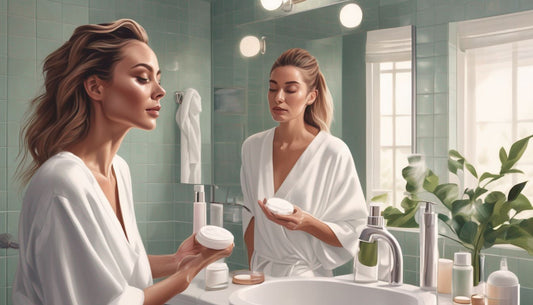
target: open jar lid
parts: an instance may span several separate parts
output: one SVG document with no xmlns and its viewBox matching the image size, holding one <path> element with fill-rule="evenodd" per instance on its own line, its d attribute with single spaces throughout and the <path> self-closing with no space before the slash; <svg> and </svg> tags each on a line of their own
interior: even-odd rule
<svg viewBox="0 0 533 305">
<path fill-rule="evenodd" d="M 274 198 L 267 199 L 266 206 L 273 214 L 282 215 L 290 215 L 294 213 L 294 205 L 289 202 L 283 199 L 274 197 Z"/>
<path fill-rule="evenodd" d="M 198 232 L 196 236 L 196 240 L 202 245 L 207 248 L 217 250 L 221 250 L 226 248 L 232 244 L 234 240 L 233 234 L 228 230 L 221 227 L 210 225 L 206 225 L 201 228 Z"/>
</svg>

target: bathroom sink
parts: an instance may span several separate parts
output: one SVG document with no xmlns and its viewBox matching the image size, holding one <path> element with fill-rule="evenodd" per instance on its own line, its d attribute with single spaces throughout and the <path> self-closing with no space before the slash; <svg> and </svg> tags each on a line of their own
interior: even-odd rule
<svg viewBox="0 0 533 305">
<path fill-rule="evenodd" d="M 421 290 L 411 285 L 391 286 L 386 283 L 382 283 L 363 285 L 351 281 L 332 278 L 290 278 L 284 279 L 267 281 L 259 285 L 247 287 L 236 291 L 231 294 L 229 300 L 231 305 L 318 305 L 328 304 L 373 305 L 427 305 L 436 304 L 435 295 Z"/>
</svg>

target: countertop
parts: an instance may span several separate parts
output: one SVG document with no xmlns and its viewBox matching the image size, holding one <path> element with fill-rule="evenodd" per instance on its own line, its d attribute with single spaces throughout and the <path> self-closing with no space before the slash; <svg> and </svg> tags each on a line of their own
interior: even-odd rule
<svg viewBox="0 0 533 305">
<path fill-rule="evenodd" d="M 228 287 L 220 290 L 205 290 L 204 275 L 202 271 L 198 276 L 195 277 L 187 289 L 170 300 L 167 304 L 170 305 L 229 305 L 229 296 L 234 292 L 242 288 L 250 286 L 247 285 L 240 285 L 231 283 L 231 279 L 230 277 Z M 450 295 L 439 295 L 438 300 L 438 305 L 450 305 L 452 304 Z M 353 275 L 349 274 L 335 277 L 335 279 L 338 279 L 342 281 L 352 281 Z M 405 290 L 414 292 L 419 291 L 417 287 L 409 286 L 400 286 Z M 265 277 L 265 281 L 271 280 L 273 278 Z"/>
</svg>

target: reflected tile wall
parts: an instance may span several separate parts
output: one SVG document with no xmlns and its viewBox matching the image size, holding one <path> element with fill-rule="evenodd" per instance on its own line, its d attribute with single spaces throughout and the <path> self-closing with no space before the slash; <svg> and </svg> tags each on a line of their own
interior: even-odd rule
<svg viewBox="0 0 533 305">
<path fill-rule="evenodd" d="M 418 152 L 426 154 L 428 166 L 437 174 L 443 176 L 447 174 L 446 162 L 448 149 L 455 140 L 455 120 L 449 116 L 454 112 L 454 105 L 449 105 L 448 100 L 456 95 L 455 86 L 449 84 L 450 73 L 454 73 L 454 67 L 449 63 L 450 49 L 453 50 L 448 43 L 448 22 L 478 18 L 533 9 L 533 2 L 528 0 L 501 0 L 479 1 L 462 0 L 452 1 L 426 0 L 392 0 L 370 1 L 357 1 L 363 9 L 364 17 L 361 30 L 403 26 L 411 24 L 416 26 L 416 34 L 418 122 Z M 214 67 L 214 84 L 222 86 L 242 86 L 246 88 L 246 82 L 239 82 L 258 72 L 267 73 L 270 65 L 274 59 L 270 52 L 277 54 L 278 49 L 268 51 L 266 56 L 247 59 L 240 57 L 237 47 L 238 39 L 245 34 L 268 34 L 275 47 L 278 40 L 275 30 L 266 26 L 260 30 L 251 26 L 236 25 L 270 17 L 283 16 L 282 12 L 267 12 L 259 7 L 258 1 L 254 4 L 246 0 L 214 0 L 213 5 L 213 43 L 215 52 Z M 232 126 L 227 130 L 234 135 L 223 135 L 225 139 L 238 136 L 231 141 L 220 141 L 215 132 L 214 139 L 216 147 L 224 147 L 224 151 L 240 152 L 240 143 L 236 140 L 244 135 L 243 130 L 253 133 L 265 129 L 271 125 L 263 119 L 268 110 L 257 103 L 267 103 L 263 92 L 248 92 L 248 113 L 241 115 L 230 123 L 241 127 Z M 492 249 L 487 253 L 497 261 L 502 256 L 509 256 L 521 266 L 531 266 L 532 257 L 523 251 L 514 249 Z M 418 269 L 418 252 L 404 252 L 406 282 L 417 285 L 419 280 Z M 522 284 L 522 301 L 533 298 L 533 273 L 521 268 L 517 273 Z M 238 198 L 240 191 L 235 175 L 216 172 L 216 182 L 228 183 L 226 188 Z M 418 249 L 416 232 L 394 232 L 404 249 Z M 215 163 L 223 163 L 225 168 L 232 167 L 240 167 L 240 162 L 226 153 L 219 153 L 216 148 L 214 157 Z M 240 266 L 246 266 L 246 255 L 242 251 L 231 256 L 231 262 Z M 343 117 L 355 117 L 359 108 L 352 105 L 343 107 Z M 215 112 L 215 129 L 223 130 L 228 126 Z M 344 71 L 343 76 L 364 83 L 356 71 Z M 451 257 L 457 246 L 445 242 L 446 257 Z M 305 24 L 294 23 L 294 28 L 305 28 Z M 245 71 L 245 74 L 235 75 L 236 71 Z M 245 63 L 249 66 L 243 70 L 242 67 Z M 494 264 L 490 263 L 490 268 L 494 268 Z"/>
</svg>

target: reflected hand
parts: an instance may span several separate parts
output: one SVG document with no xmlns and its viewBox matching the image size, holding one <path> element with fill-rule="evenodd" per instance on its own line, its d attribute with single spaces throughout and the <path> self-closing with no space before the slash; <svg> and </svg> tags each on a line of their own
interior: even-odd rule
<svg viewBox="0 0 533 305">
<path fill-rule="evenodd" d="M 268 219 L 280 225 L 281 225 L 290 230 L 304 230 L 304 227 L 308 224 L 309 214 L 301 210 L 298 206 L 294 205 L 294 210 L 293 214 L 287 215 L 280 215 L 272 213 L 266 206 L 267 199 L 266 198 L 262 201 L 258 199 L 258 204 L 261 208 Z"/>
</svg>

